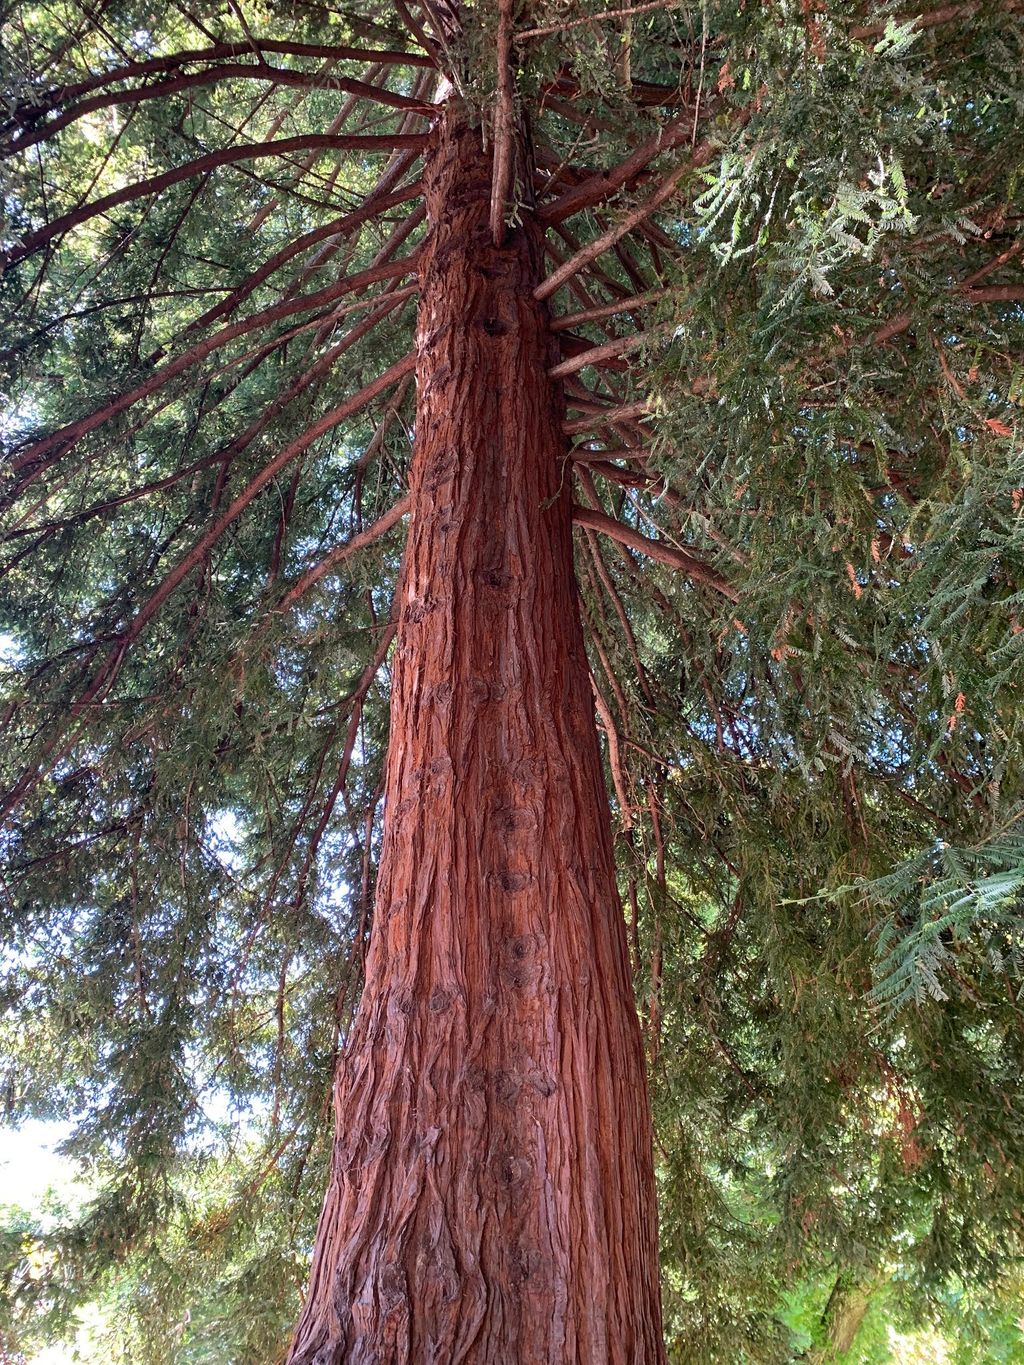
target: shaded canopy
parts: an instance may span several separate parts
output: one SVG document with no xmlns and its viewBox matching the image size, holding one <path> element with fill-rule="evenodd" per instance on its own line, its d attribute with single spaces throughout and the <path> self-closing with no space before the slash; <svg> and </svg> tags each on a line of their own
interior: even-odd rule
<svg viewBox="0 0 1024 1365">
<path fill-rule="evenodd" d="M 850 3 L 644 6 L 611 16 L 580 6 L 395 4 L 364 12 L 308 6 L 20 6 L 4 23 L 0 141 L 4 195 L 0 609 L 4 1090 L 9 1116 L 75 1116 L 71 1140 L 103 1191 L 82 1219 L 49 1235 L 45 1275 L 26 1275 L 26 1234 L 10 1241 L 11 1300 L 61 1311 L 134 1265 L 126 1297 L 153 1360 L 189 1305 L 188 1347 L 261 1360 L 292 1319 L 329 1151 L 327 1089 L 353 1008 L 371 909 L 387 719 L 391 594 L 401 555 L 410 446 L 422 152 L 438 103 L 460 98 L 495 148 L 492 227 L 535 213 L 548 227 L 548 299 L 561 343 L 579 577 L 657 1112 L 669 1337 L 681 1359 L 781 1359 L 780 1294 L 789 1282 L 900 1277 L 914 1301 L 1002 1277 L 1020 1251 L 1022 769 L 1019 710 L 1024 459 L 1016 429 L 1024 335 L 1019 179 L 1024 158 L 1024 29 L 1016 3 L 947 6 L 917 19 Z"/>
</svg>

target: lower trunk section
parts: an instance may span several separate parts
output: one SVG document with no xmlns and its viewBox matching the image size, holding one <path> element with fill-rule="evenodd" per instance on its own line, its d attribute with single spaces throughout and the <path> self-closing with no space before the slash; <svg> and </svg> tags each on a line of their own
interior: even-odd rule
<svg viewBox="0 0 1024 1365">
<path fill-rule="evenodd" d="M 825 1365 L 843 1360 L 852 1349 L 878 1287 L 878 1281 L 873 1279 L 859 1280 L 848 1274 L 841 1273 L 831 1293 L 822 1318 L 825 1340 L 823 1345 L 812 1352 L 810 1358 L 815 1365 Z"/>
<path fill-rule="evenodd" d="M 572 564 L 571 519 L 559 390 L 546 377 L 554 358 L 544 309 L 531 296 L 541 268 L 541 234 L 527 225 L 495 249 L 488 226 L 490 166 L 477 134 L 448 111 L 434 135 L 426 176 L 430 233 L 421 274 L 417 424 L 410 536 L 403 576 L 387 773 L 384 844 L 363 999 L 337 1084 L 334 1166 L 316 1243 L 310 1290 L 289 1357 L 293 1365 L 488 1362 L 515 1365 L 656 1365 L 663 1361 L 648 1100 Z"/>
</svg>

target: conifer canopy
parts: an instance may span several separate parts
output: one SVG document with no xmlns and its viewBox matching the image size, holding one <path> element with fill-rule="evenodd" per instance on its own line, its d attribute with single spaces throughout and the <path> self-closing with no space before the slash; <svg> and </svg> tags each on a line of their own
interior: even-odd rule
<svg viewBox="0 0 1024 1365">
<path fill-rule="evenodd" d="M 1017 0 L 973 0 L 926 10 L 854 0 L 670 0 L 601 9 L 590 0 L 392 0 L 383 4 L 14 0 L 0 23 L 0 812 L 0 1086 L 7 1122 L 57 1118 L 90 1180 L 91 1200 L 37 1224 L 13 1211 L 0 1238 L 0 1355 L 61 1338 L 82 1303 L 102 1304 L 107 1358 L 144 1364 L 276 1360 L 294 1323 L 331 1153 L 330 1081 L 357 1005 L 379 847 L 395 588 L 408 513 L 424 148 L 443 103 L 458 99 L 495 153 L 490 222 L 497 237 L 529 213 L 545 224 L 551 326 L 559 339 L 579 584 L 655 1118 L 666 1335 L 671 1360 L 772 1362 L 813 1358 L 876 1322 L 949 1322 L 963 1360 L 1024 1359 L 1016 1329 L 1024 1199 L 1024 709 L 1024 268 L 1024 11 Z"/>
</svg>

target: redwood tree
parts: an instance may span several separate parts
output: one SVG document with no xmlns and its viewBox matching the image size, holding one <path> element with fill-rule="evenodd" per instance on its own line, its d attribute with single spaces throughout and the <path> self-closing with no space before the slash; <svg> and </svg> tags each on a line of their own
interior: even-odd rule
<svg viewBox="0 0 1024 1365">
<path fill-rule="evenodd" d="M 41 1278 L 8 1271 L 29 1304 L 72 1302 L 131 1255 L 147 1267 L 142 1339 L 214 1339 L 193 1306 L 202 1271 L 241 1256 L 239 1360 L 271 1358 L 295 1304 L 313 1206 L 327 1187 L 290 1361 L 661 1361 L 663 1355 L 655 1213 L 658 1177 L 669 1342 L 678 1359 L 786 1359 L 778 1294 L 796 1273 L 821 1277 L 823 1323 L 837 1291 L 901 1276 L 925 1304 L 953 1283 L 996 1282 L 1016 1253 L 1021 1198 L 1019 924 L 1021 454 L 1015 427 L 1023 336 L 1019 225 L 1023 29 L 1014 0 L 896 16 L 851 2 L 814 5 L 390 5 L 383 12 L 206 4 L 156 15 L 117 0 L 96 10 L 21 7 L 5 27 L 3 299 L 7 388 L 0 539 L 8 1110 L 76 1119 L 70 1149 L 92 1162 L 101 1192 Z M 181 1173 L 230 1149 L 242 1166 L 230 1196 L 183 1205 Z M 645 1070 L 656 1088 L 657 1174 Z"/>
<path fill-rule="evenodd" d="M 452 99 L 439 121 L 423 166 L 428 237 L 419 260 L 416 439 L 410 471 L 410 528 L 399 585 L 383 840 L 362 1001 L 335 1096 L 336 1150 L 313 1260 L 312 1280 L 290 1360 L 428 1360 L 632 1362 L 662 1360 L 649 1109 L 573 568 L 564 399 L 548 372 L 559 362 L 546 307 L 533 296 L 543 280 L 543 234 L 532 216 L 511 234 L 489 220 L 493 162 L 460 102 Z"/>
</svg>

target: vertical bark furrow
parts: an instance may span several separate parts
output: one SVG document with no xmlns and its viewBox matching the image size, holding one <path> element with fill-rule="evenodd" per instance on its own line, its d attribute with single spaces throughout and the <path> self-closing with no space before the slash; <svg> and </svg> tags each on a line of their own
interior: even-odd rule
<svg viewBox="0 0 1024 1365">
<path fill-rule="evenodd" d="M 495 1362 L 505 1365 L 656 1365 L 662 1361 L 647 1097 L 574 576 L 560 391 L 546 376 L 554 357 L 546 312 L 533 298 L 542 260 L 541 231 L 528 223 L 495 248 L 489 226 L 491 164 L 474 132 L 449 109 L 434 134 L 425 179 L 431 233 L 422 258 L 412 505 L 394 673 L 382 857 L 363 1000 L 337 1086 L 335 1165 L 317 1239 L 310 1292 L 292 1349 L 292 1365 Z"/>
</svg>

